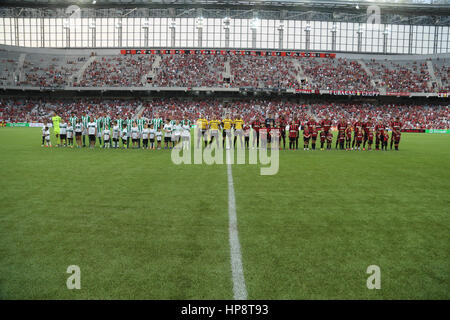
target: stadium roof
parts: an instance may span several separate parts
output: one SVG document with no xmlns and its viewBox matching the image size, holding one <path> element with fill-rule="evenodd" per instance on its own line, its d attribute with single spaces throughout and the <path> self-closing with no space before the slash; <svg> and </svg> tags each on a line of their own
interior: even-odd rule
<svg viewBox="0 0 450 320">
<path fill-rule="evenodd" d="M 242 12 L 258 11 L 261 17 L 280 19 L 290 19 L 300 14 L 310 20 L 360 22 L 360 16 L 366 15 L 367 6 L 376 5 L 380 7 L 382 23 L 390 23 L 428 25 L 450 25 L 450 0 L 346 0 L 270 0 L 266 1 L 260 0 L 0 0 L 3 9 L 12 8 L 18 8 L 23 15 L 27 13 L 20 8 L 28 8 L 65 10 L 69 5 L 77 5 L 86 10 L 97 9 L 99 14 L 105 16 L 100 10 L 112 9 L 121 11 L 128 9 L 150 9 L 157 10 L 161 16 L 167 15 L 166 11 L 171 8 L 177 10 L 175 16 L 196 14 L 188 11 L 194 8 L 201 8 L 207 11 L 214 11 L 215 18 L 223 15 L 225 10 L 239 12 L 239 16 L 246 16 Z M 13 16 L 17 16 L 15 11 L 2 10 L 0 16 L 9 16 L 12 11 Z M 60 16 L 60 12 L 56 11 L 51 16 Z M 116 15 L 109 10 L 107 16 Z"/>
</svg>

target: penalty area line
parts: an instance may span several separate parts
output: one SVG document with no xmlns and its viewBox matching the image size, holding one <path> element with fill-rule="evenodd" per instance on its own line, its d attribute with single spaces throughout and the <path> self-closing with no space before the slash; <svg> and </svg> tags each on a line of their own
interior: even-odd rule
<svg viewBox="0 0 450 320">
<path fill-rule="evenodd" d="M 247 300 L 247 291 L 244 276 L 240 244 L 238 234 L 237 219 L 235 197 L 234 187 L 230 157 L 230 153 L 227 149 L 227 164 L 228 186 L 228 203 L 229 225 L 229 233 L 230 253 L 232 273 L 233 288 L 234 300 Z"/>
</svg>

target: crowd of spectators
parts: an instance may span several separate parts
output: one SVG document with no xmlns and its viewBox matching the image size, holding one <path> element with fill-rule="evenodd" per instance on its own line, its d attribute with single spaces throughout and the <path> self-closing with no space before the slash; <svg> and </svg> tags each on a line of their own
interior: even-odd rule
<svg viewBox="0 0 450 320">
<path fill-rule="evenodd" d="M 327 58 L 303 58 L 264 56 L 231 55 L 227 56 L 217 55 L 161 55 L 159 65 L 154 64 L 156 55 L 125 55 L 97 56 L 95 60 L 88 65 L 79 79 L 72 83 L 73 77 L 87 61 L 88 56 L 63 56 L 44 54 L 27 54 L 19 71 L 17 58 L 9 52 L 0 52 L 0 60 L 2 64 L 0 71 L 0 85 L 14 85 L 44 87 L 59 87 L 72 84 L 78 87 L 114 87 L 143 86 L 150 82 L 153 86 L 170 87 L 243 87 L 266 88 L 285 88 L 339 90 L 377 91 L 383 87 L 389 92 L 433 92 L 450 90 L 450 67 L 443 61 L 433 60 L 436 77 L 442 80 L 442 88 L 438 87 L 429 74 L 426 61 L 364 60 L 372 75 L 372 79 L 358 61 L 344 58 L 331 59 Z"/>
<path fill-rule="evenodd" d="M 414 61 L 401 61 L 397 62 L 389 60 L 375 60 L 373 59 L 366 62 L 366 64 L 372 73 L 375 79 L 381 80 L 380 86 L 385 87 L 387 91 L 394 92 L 431 92 L 435 90 L 427 84 L 430 80 L 430 75 L 425 61 L 420 62 Z"/>
<path fill-rule="evenodd" d="M 445 58 L 444 61 L 438 61 L 434 64 L 434 68 L 436 76 L 441 79 L 442 85 L 441 90 L 444 91 L 450 91 L 450 66 L 447 64 Z"/>
<path fill-rule="evenodd" d="M 20 98 L 0 98 L 0 120 L 7 122 L 35 122 L 40 123 L 47 122 L 55 113 L 64 118 L 69 118 L 73 113 L 79 117 L 84 113 L 94 115 L 108 115 L 112 118 L 121 117 L 132 117 L 138 108 L 142 106 L 142 101 L 134 99 L 129 100 L 117 99 L 62 99 L 42 99 Z"/>
<path fill-rule="evenodd" d="M 154 55 L 138 55 L 134 56 L 98 56 L 84 71 L 82 77 L 73 86 L 86 87 L 103 87 L 107 86 L 112 87 L 143 86 L 146 81 L 143 77 L 152 71 L 152 67 L 154 60 Z"/>
<path fill-rule="evenodd" d="M 336 59 L 318 58 L 302 58 L 297 61 L 299 61 L 312 89 L 337 90 L 349 90 L 372 91 L 377 90 L 372 84 L 368 75 L 362 67 L 357 61 L 344 59 L 340 58 Z"/>
<path fill-rule="evenodd" d="M 230 57 L 230 64 L 232 77 L 231 86 L 236 87 L 289 88 L 298 87 L 298 82 L 296 78 L 296 69 L 293 63 L 293 58 L 289 57 L 255 56 L 246 56 L 234 55 Z"/>
<path fill-rule="evenodd" d="M 193 55 L 164 55 L 161 60 L 158 72 L 155 81 L 154 79 L 155 86 L 166 87 L 224 87 L 224 83 L 223 74 L 225 70 L 225 58 L 221 56 Z"/>
<path fill-rule="evenodd" d="M 85 59 L 85 57 L 72 57 L 60 56 L 44 57 L 40 55 L 27 55 L 27 56 L 23 64 L 22 71 L 24 79 L 17 84 L 23 86 L 46 87 L 59 87 L 67 85 L 70 77 L 79 70 Z"/>
</svg>

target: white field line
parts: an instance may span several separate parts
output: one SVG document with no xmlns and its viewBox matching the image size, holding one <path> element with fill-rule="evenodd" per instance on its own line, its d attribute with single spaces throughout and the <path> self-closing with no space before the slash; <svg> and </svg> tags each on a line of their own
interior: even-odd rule
<svg viewBox="0 0 450 320">
<path fill-rule="evenodd" d="M 230 152 L 227 150 L 227 163 L 228 185 L 228 202 L 229 224 L 229 232 L 230 252 L 232 272 L 233 289 L 234 299 L 237 300 L 247 300 L 247 291 L 244 276 L 241 252 L 238 234 L 237 219 L 235 197 L 232 173 L 232 168 L 230 162 Z"/>
</svg>

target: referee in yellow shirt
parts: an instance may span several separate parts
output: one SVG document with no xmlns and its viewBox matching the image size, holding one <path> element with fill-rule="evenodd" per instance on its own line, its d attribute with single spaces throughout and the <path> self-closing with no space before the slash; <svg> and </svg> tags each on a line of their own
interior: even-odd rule
<svg viewBox="0 0 450 320">
<path fill-rule="evenodd" d="M 236 147 L 237 138 L 239 135 L 239 139 L 241 144 L 241 148 L 245 147 L 244 146 L 243 135 L 243 128 L 244 122 L 241 116 L 239 114 L 236 119 L 234 121 L 235 134 L 234 137 L 234 147 Z"/>
<path fill-rule="evenodd" d="M 199 148 L 201 144 L 199 140 L 203 137 L 205 144 L 205 146 L 206 148 L 208 143 L 206 134 L 208 127 L 208 121 L 205 116 L 204 118 L 201 114 L 200 117 L 197 121 L 196 126 L 197 124 L 197 134 L 198 132 L 197 141 L 197 148 Z"/>
<path fill-rule="evenodd" d="M 218 149 L 219 147 L 219 127 L 221 123 L 215 116 L 209 123 L 209 127 L 211 132 L 210 145 L 211 145 L 215 137 L 216 140 L 216 144 Z"/>
<path fill-rule="evenodd" d="M 226 138 L 228 139 L 229 143 L 230 146 L 232 142 L 231 137 L 231 129 L 234 121 L 229 118 L 229 114 L 227 114 L 225 119 L 222 120 L 223 134 L 223 148 L 225 148 L 225 142 Z"/>
</svg>

